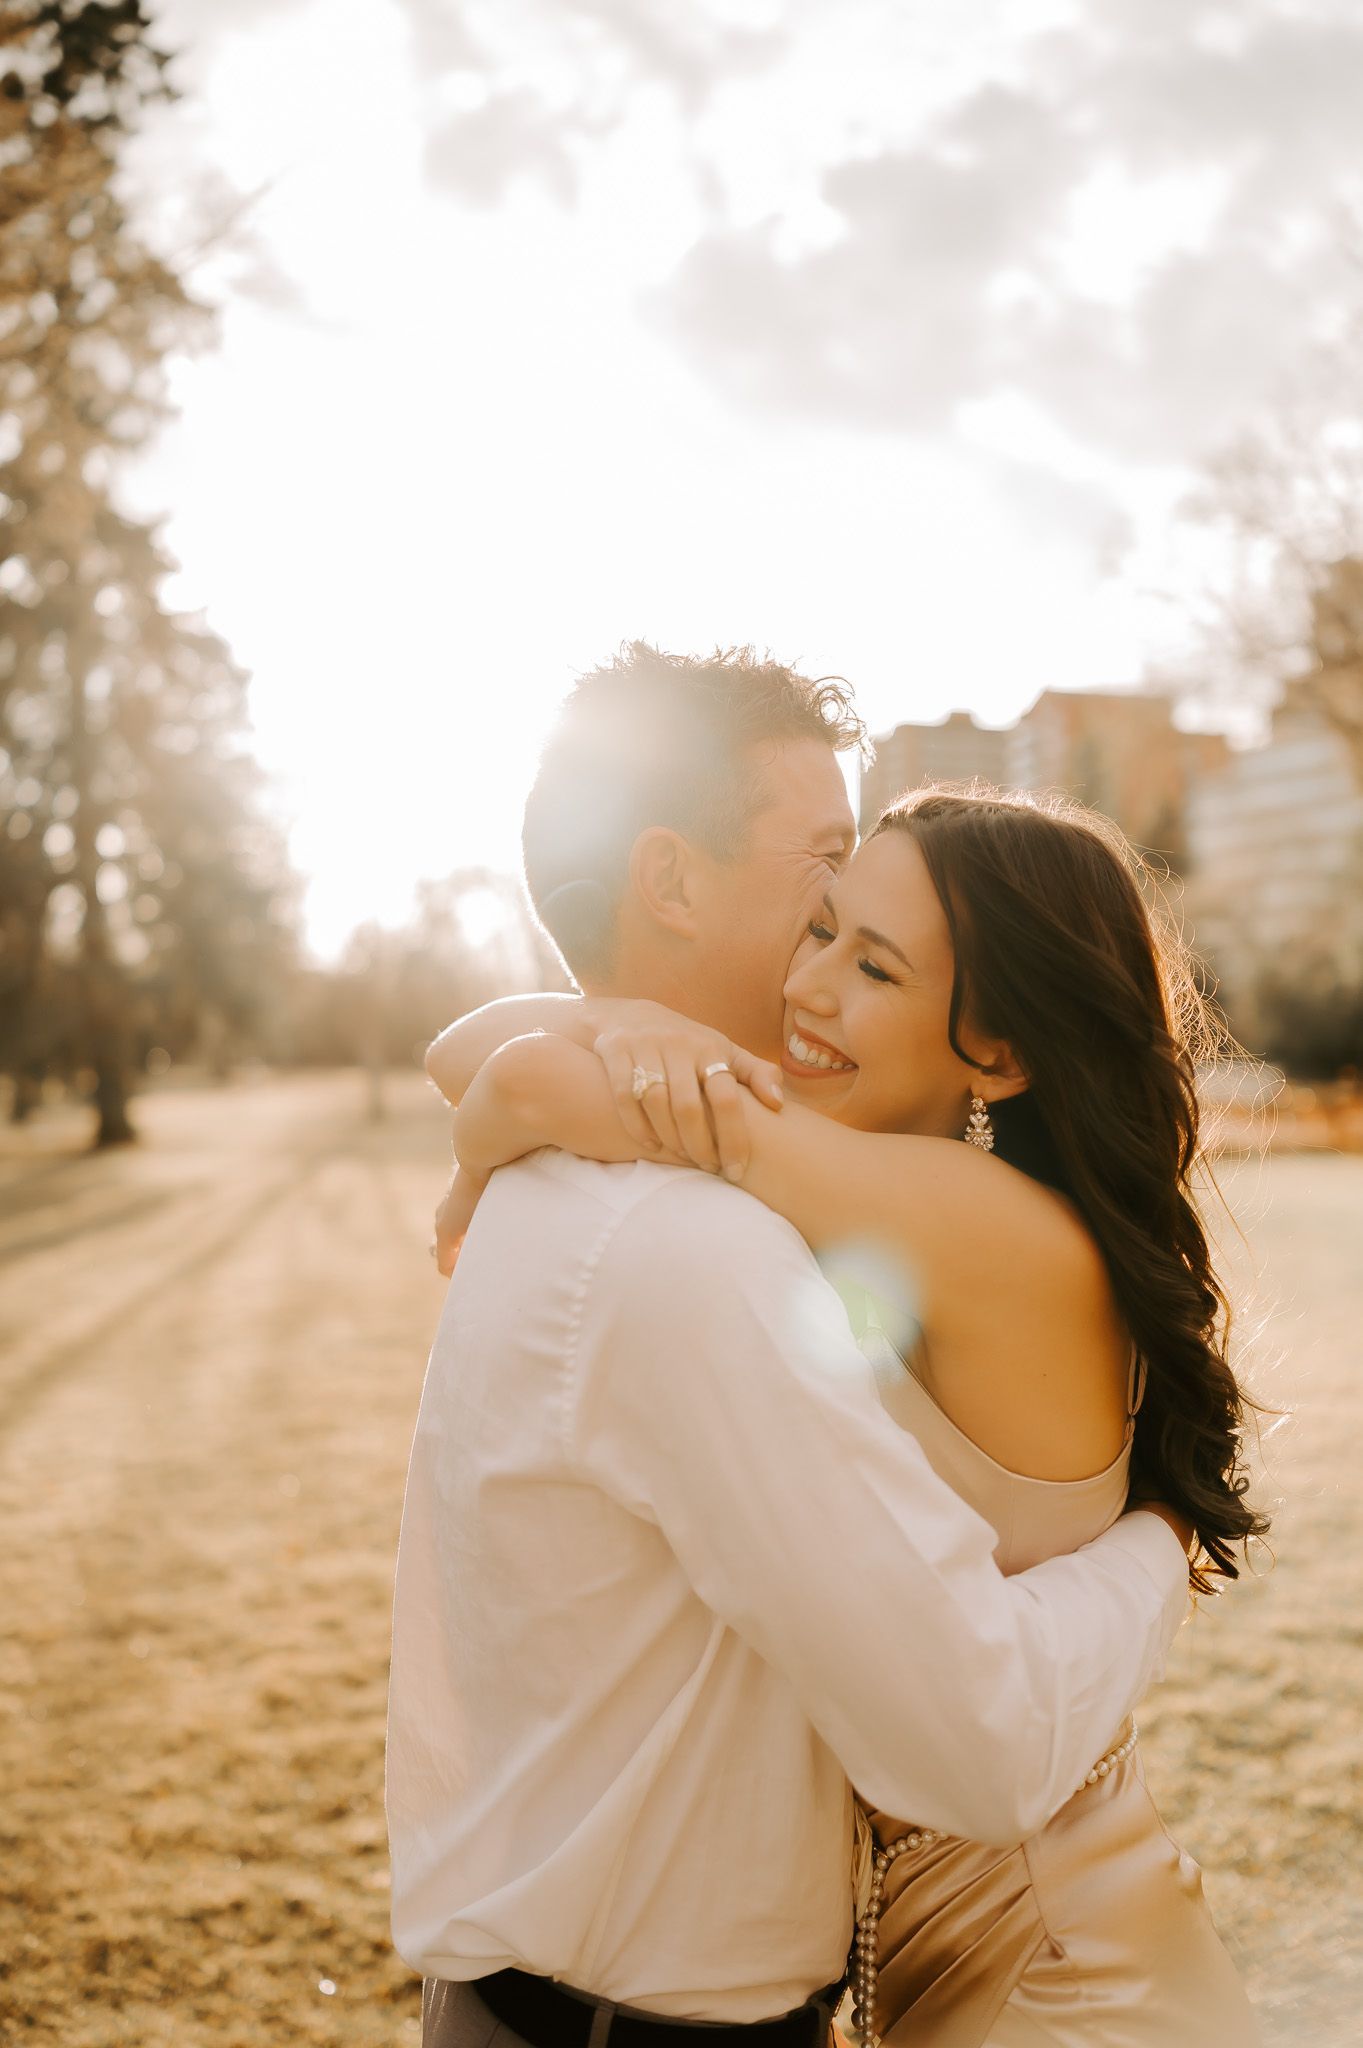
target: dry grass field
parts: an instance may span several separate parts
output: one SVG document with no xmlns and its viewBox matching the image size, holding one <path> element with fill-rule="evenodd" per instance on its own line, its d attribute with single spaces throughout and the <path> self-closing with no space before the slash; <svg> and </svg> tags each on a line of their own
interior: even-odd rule
<svg viewBox="0 0 1363 2048">
<path fill-rule="evenodd" d="M 79 1120 L 54 1116 L 0 1142 L 0 1493 L 5 1621 L 0 1681 L 0 2040 L 76 2048 L 244 2048 L 262 2043 L 415 2044 L 417 1987 L 388 1946 L 381 1764 L 389 1592 L 407 1443 L 442 1290 L 423 1249 L 445 1152 L 444 1123 L 416 1077 L 391 1083 L 388 1121 L 366 1123 L 359 1078 L 338 1076 L 164 1092 L 138 1104 L 144 1145 L 115 1155 L 79 1157 Z M 1359 2039 L 1363 1997 L 1363 1872 L 1358 1703 L 1363 1694 L 1363 1497 L 1357 1470 L 1363 1438 L 1363 1158 L 1286 1156 L 1230 1175 L 1272 1312 L 1254 1346 L 1270 1396 L 1298 1411 L 1268 1446 L 1272 1489 L 1283 1496 L 1273 1572 L 1200 1615 L 1183 1634 L 1169 1679 L 1143 1715 L 1149 1773 L 1171 1826 L 1205 1864 L 1213 1906 L 1261 2005 L 1270 2042 L 1340 2048 Z"/>
</svg>

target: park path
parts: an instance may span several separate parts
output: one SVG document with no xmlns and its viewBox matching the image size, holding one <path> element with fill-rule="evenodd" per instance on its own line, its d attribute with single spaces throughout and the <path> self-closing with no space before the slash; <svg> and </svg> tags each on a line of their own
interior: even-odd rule
<svg viewBox="0 0 1363 2048">
<path fill-rule="evenodd" d="M 442 1289 L 423 1250 L 446 1155 L 445 1119 L 417 1076 L 390 1083 L 388 1120 L 367 1123 L 359 1078 L 325 1076 L 161 1093 L 138 1104 L 145 1144 L 96 1158 L 70 1156 L 71 1129 L 58 1121 L 0 1145 L 0 1488 L 5 1624 L 0 1683 L 0 2039 L 83 2048 L 244 2048 L 266 2043 L 415 2044 L 416 1987 L 388 1945 L 381 1752 L 391 1573 L 408 1439 Z M 1268 1447 L 1273 1486 L 1287 1497 L 1275 1537 L 1278 1569 L 1200 1615 L 1178 1643 L 1168 1680 L 1141 1717 L 1149 1775 L 1171 1828 L 1206 1865 L 1212 1904 L 1261 2005 L 1274 2048 L 1340 2048 L 1355 2041 L 1363 1995 L 1363 1853 L 1356 1705 L 1363 1693 L 1362 1443 L 1363 1159 L 1284 1157 L 1230 1176 L 1262 1272 L 1255 1367 L 1269 1397 L 1299 1411 Z"/>
<path fill-rule="evenodd" d="M 1352 2048 L 1363 2039 L 1363 1761 L 1358 1740 L 1363 1671 L 1363 1156 L 1288 1152 L 1228 1163 L 1219 1176 L 1237 1226 L 1220 1228 L 1221 1270 L 1231 1275 L 1241 1373 L 1268 1406 L 1255 1491 L 1275 1516 L 1260 1574 L 1200 1608 L 1174 1649 L 1168 1673 L 1139 1716 L 1151 1785 L 1169 1828 L 1204 1864 L 1213 1908 L 1262 2014 L 1270 2048 Z"/>
<path fill-rule="evenodd" d="M 5 1528 L 6 1642 L 0 1654 L 0 1957 L 0 2038 L 93 2048 L 417 2040 L 415 1986 L 389 1947 L 382 1807 L 382 1737 L 391 1572 L 408 1438 L 442 1288 L 423 1250 L 446 1151 L 445 1121 L 418 1078 L 389 1084 L 390 1120 L 365 1123 L 359 1079 L 342 1076 L 153 1096 L 137 1106 L 144 1145 L 92 1158 L 11 1156 L 0 1173 L 0 1520 Z"/>
</svg>

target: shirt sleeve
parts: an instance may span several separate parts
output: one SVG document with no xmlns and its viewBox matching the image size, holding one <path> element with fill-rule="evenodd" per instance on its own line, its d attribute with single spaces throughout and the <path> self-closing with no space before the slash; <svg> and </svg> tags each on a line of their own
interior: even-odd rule
<svg viewBox="0 0 1363 2048">
<path fill-rule="evenodd" d="M 618 1501 L 657 1524 L 699 1597 L 791 1683 L 809 1719 L 870 1803 L 925 1825 L 986 1842 L 1013 1842 L 1037 1830 L 1075 1791 L 1155 1677 L 1187 1608 L 1187 1563 L 1176 1537 L 1158 1517 L 1135 1513 L 1085 1548 L 1005 1579 L 992 1558 L 996 1532 L 935 1474 L 919 1444 L 886 1416 L 841 1305 L 795 1231 L 748 1195 L 696 1173 L 673 1178 L 631 1209 L 608 1240 L 583 1301 L 565 1418 L 572 1456 Z"/>
</svg>

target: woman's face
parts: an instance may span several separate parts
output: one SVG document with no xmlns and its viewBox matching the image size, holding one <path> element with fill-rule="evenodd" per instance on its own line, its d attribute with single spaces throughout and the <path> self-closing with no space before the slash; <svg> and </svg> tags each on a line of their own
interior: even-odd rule
<svg viewBox="0 0 1363 2048">
<path fill-rule="evenodd" d="M 947 1034 L 955 961 L 948 924 L 920 848 L 907 832 L 890 829 L 864 845 L 832 887 L 792 960 L 785 987 L 783 1066 L 791 1098 L 857 1128 L 960 1138 L 965 1129 L 972 1092 L 1013 1092 L 983 1089 L 979 1070 L 956 1056 Z M 974 1055 L 987 1059 L 999 1049 L 976 1044 L 964 1030 L 961 1038 Z"/>
</svg>

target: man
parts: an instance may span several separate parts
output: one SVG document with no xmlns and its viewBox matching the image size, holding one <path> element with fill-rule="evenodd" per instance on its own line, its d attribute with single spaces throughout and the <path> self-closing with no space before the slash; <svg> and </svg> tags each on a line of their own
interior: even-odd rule
<svg viewBox="0 0 1363 2048">
<path fill-rule="evenodd" d="M 991 1560 L 995 1533 L 936 1478 L 916 1444 L 886 1419 L 837 1299 L 790 1226 L 724 1181 L 662 1165 L 606 1167 L 543 1151 L 494 1176 L 465 1244 L 432 1353 L 413 1454 L 398 1565 L 388 1764 L 395 1942 L 426 1978 L 425 2047 L 682 2048 L 686 2040 L 822 2043 L 850 1937 L 851 1783 L 881 1808 L 976 1840 L 1016 1842 L 1065 1802 L 1154 1675 L 1186 1605 L 1186 1558 L 1157 1514 L 1133 1514 L 1086 1551 L 1004 1581 Z M 683 1009 L 758 1053 L 777 1050 L 781 986 L 794 945 L 855 836 L 835 752 L 861 735 L 845 691 L 740 653 L 692 662 L 636 645 L 577 685 L 525 812 L 526 873 L 535 903 L 586 993 L 647 997 Z M 436 1046 L 430 1067 L 453 1097 L 466 1081 Z"/>
</svg>

